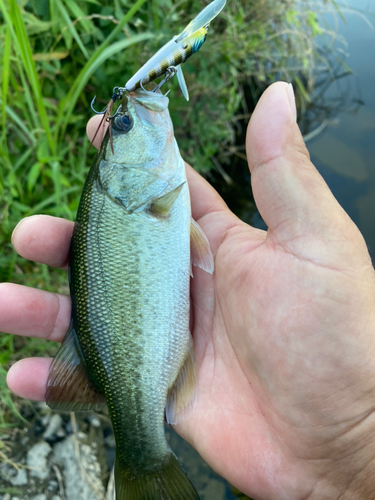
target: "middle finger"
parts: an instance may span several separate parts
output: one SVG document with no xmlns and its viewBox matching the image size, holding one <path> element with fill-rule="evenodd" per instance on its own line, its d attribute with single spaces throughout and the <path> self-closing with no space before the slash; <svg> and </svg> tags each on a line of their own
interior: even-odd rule
<svg viewBox="0 0 375 500">
<path fill-rule="evenodd" d="M 0 283 L 0 331 L 7 333 L 25 336 L 30 336 L 38 338 L 43 338 L 54 341 L 61 342 L 70 324 L 70 320 L 71 302 L 68 296 L 48 292 L 20 285 L 9 283 Z"/>
<path fill-rule="evenodd" d="M 24 258 L 37 262 L 46 264 L 50 266 L 63 268 L 67 266 L 69 249 L 74 223 L 65 219 L 44 215 L 36 215 L 22 219 L 15 229 L 12 236 L 12 242 L 17 252 Z"/>
</svg>

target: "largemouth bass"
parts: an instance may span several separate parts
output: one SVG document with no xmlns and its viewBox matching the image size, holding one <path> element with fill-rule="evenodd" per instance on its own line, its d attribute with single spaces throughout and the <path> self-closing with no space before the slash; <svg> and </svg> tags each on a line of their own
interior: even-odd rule
<svg viewBox="0 0 375 500">
<path fill-rule="evenodd" d="M 140 90 L 126 94 L 121 111 L 112 122 L 113 152 L 106 136 L 87 178 L 81 198 L 70 249 L 69 264 L 69 277 L 72 306 L 71 326 L 51 366 L 47 385 L 46 400 L 52 409 L 73 411 L 97 409 L 106 403 L 112 420 L 116 444 L 115 479 L 117 500 L 182 500 L 199 499 L 198 495 L 167 443 L 164 428 L 164 420 L 175 424 L 193 410 L 196 391 L 196 371 L 189 324 L 189 283 L 192 263 L 212 273 L 213 261 L 208 242 L 200 227 L 191 219 L 190 199 L 183 161 L 178 150 L 168 109 L 168 98 L 159 93 Z"/>
</svg>

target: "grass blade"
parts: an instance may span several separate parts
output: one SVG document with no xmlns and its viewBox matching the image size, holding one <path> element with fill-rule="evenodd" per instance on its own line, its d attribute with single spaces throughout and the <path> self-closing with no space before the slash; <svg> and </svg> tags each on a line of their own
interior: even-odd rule
<svg viewBox="0 0 375 500">
<path fill-rule="evenodd" d="M 11 35 L 10 31 L 9 26 L 6 26 L 5 33 L 5 38 L 3 50 L 2 71 L 2 92 L 1 115 L 1 122 L 3 130 L 3 136 L 5 133 L 6 111 L 5 107 L 7 102 L 9 84 L 10 64 L 10 49 Z"/>
<path fill-rule="evenodd" d="M 150 38 L 152 34 L 144 34 L 135 36 L 131 39 L 123 40 L 114 45 L 115 51 L 111 47 L 106 51 L 109 44 L 114 40 L 125 24 L 129 22 L 146 0 L 138 0 L 122 19 L 119 23 L 113 30 L 109 36 L 100 46 L 91 57 L 83 68 L 74 82 L 69 92 L 60 107 L 55 132 L 55 143 L 58 143 L 64 134 L 71 115 L 80 93 L 95 70 L 110 56 L 134 43 Z"/>
<path fill-rule="evenodd" d="M 89 59 L 89 55 L 86 49 L 83 44 L 81 39 L 66 9 L 61 0 L 55 0 L 56 5 L 62 17 L 66 22 L 67 30 L 68 28 L 72 36 L 76 41 L 82 52 L 86 58 L 87 59 Z"/>
<path fill-rule="evenodd" d="M 55 153 L 55 148 L 47 115 L 43 100 L 39 81 L 34 62 L 32 57 L 32 53 L 29 41 L 23 21 L 16 0 L 9 0 L 10 10 L 9 15 L 5 7 L 4 1 L 0 0 L 0 6 L 7 24 L 14 26 L 14 41 L 26 73 L 26 75 L 31 86 L 39 115 L 45 133 L 52 153 Z"/>
<path fill-rule="evenodd" d="M 24 140 L 25 144 L 30 145 L 35 145 L 35 140 L 34 136 L 30 133 L 29 129 L 26 127 L 24 123 L 20 118 L 17 113 L 12 110 L 8 105 L 5 105 L 4 108 L 6 113 L 14 122 L 17 126 L 18 129 L 24 133 Z M 3 102 L 1 98 L 0 103 L 3 107 Z"/>
</svg>

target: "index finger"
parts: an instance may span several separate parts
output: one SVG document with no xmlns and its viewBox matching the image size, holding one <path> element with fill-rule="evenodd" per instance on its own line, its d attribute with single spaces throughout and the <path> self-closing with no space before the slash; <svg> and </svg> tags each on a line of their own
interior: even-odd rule
<svg viewBox="0 0 375 500">
<path fill-rule="evenodd" d="M 67 220 L 46 215 L 35 215 L 21 220 L 13 232 L 12 241 L 16 251 L 24 258 L 51 266 L 63 268 L 67 268 L 69 248 L 74 226 L 73 222 Z"/>
</svg>

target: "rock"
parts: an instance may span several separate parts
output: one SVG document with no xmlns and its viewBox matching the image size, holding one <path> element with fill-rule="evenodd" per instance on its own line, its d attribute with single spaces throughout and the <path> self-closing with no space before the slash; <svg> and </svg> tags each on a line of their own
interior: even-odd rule
<svg viewBox="0 0 375 500">
<path fill-rule="evenodd" d="M 109 434 L 105 439 L 105 445 L 111 448 L 116 448 L 116 444 L 114 435 L 113 434 Z"/>
<path fill-rule="evenodd" d="M 47 491 L 47 495 L 48 497 L 48 493 L 53 492 L 58 490 L 59 486 L 59 485 L 58 481 L 52 478 L 50 478 L 48 482 Z M 56 468 L 53 468 L 53 473 L 58 474 L 58 473 L 56 470 Z"/>
<path fill-rule="evenodd" d="M 61 428 L 63 424 L 63 422 L 62 418 L 59 414 L 55 413 L 51 417 L 48 423 L 48 425 L 44 433 L 43 434 L 43 438 L 47 440 L 51 440 L 52 439 L 57 435 Z"/>
<path fill-rule="evenodd" d="M 99 418 L 94 415 L 89 415 L 88 418 L 89 421 L 92 426 L 96 428 L 100 428 L 101 426 L 101 422 Z"/>
<path fill-rule="evenodd" d="M 61 497 L 57 495 L 54 495 L 51 500 L 61 500 Z"/>
<path fill-rule="evenodd" d="M 46 414 L 50 414 L 51 412 L 51 410 L 45 402 L 39 401 L 41 402 L 36 402 L 34 403 L 34 407 L 41 413 Z"/>
<path fill-rule="evenodd" d="M 47 496 L 44 494 L 39 494 L 37 495 L 32 497 L 31 500 L 47 500 Z"/>
<path fill-rule="evenodd" d="M 42 416 L 40 419 L 41 422 L 44 427 L 47 427 L 52 417 L 52 415 L 50 412 L 49 414 Z"/>
<path fill-rule="evenodd" d="M 28 480 L 26 470 L 22 468 L 17 472 L 17 475 L 10 480 L 11 484 L 14 486 L 21 486 L 27 484 Z"/>
<path fill-rule="evenodd" d="M 50 453 L 52 449 L 50 445 L 46 442 L 43 441 L 36 444 L 31 448 L 29 450 L 27 454 L 27 464 L 30 469 L 30 476 L 38 478 L 43 480 L 47 478 L 49 474 L 49 469 L 47 461 L 47 458 Z"/>
<path fill-rule="evenodd" d="M 104 493 L 104 488 L 100 479 L 101 471 L 99 464 L 91 446 L 80 444 L 76 437 L 71 435 L 54 446 L 53 458 L 53 462 L 63 468 L 62 475 L 64 479 L 65 487 L 65 495 L 67 499 L 92 500 L 102 500 Z M 78 443 L 78 453 L 75 452 Z"/>
<path fill-rule="evenodd" d="M 15 477 L 16 473 L 15 469 L 13 467 L 6 463 L 1 463 L 0 466 L 0 484 L 1 484 L 6 481 L 10 481 L 11 479 Z"/>
<path fill-rule="evenodd" d="M 29 442 L 30 440 L 29 436 L 25 436 L 23 437 L 22 437 L 20 441 L 21 445 L 21 446 L 25 447 Z"/>
<path fill-rule="evenodd" d="M 204 500 L 213 500 L 224 499 L 226 496 L 226 487 L 224 481 L 221 481 L 211 478 L 209 482 L 207 484 L 204 490 L 202 495 Z"/>
</svg>

